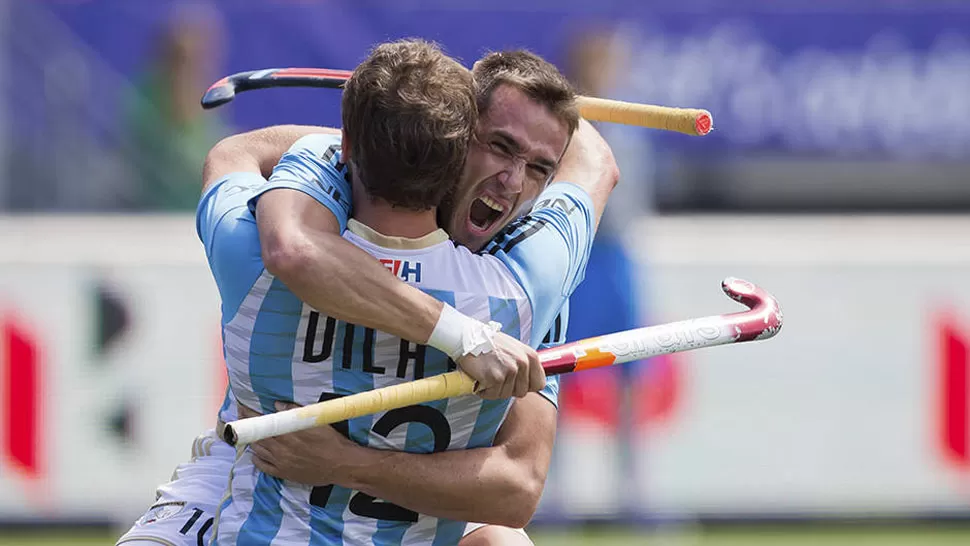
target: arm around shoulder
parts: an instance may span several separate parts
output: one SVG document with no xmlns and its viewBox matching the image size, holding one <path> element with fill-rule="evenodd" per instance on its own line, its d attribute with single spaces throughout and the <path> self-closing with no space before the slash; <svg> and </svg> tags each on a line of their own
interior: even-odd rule
<svg viewBox="0 0 970 546">
<path fill-rule="evenodd" d="M 619 182 L 620 172 L 611 148 L 597 130 L 587 121 L 581 119 L 579 127 L 573 136 L 556 175 L 556 180 L 567 181 L 583 188 L 589 195 L 593 204 L 594 228 L 598 225 L 611 192 Z"/>
<path fill-rule="evenodd" d="M 273 168 L 290 146 L 300 138 L 307 135 L 319 133 L 340 134 L 340 130 L 324 127 L 296 125 L 279 125 L 232 135 L 223 139 L 210 149 L 205 159 L 203 170 L 203 191 L 213 183 L 233 172 L 253 172 L 266 177 L 270 176 Z"/>
</svg>

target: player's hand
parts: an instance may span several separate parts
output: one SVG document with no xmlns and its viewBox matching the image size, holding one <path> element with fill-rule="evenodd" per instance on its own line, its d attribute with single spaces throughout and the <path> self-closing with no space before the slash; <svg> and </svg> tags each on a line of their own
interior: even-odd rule
<svg viewBox="0 0 970 546">
<path fill-rule="evenodd" d="M 521 398 L 530 392 L 538 391 L 545 387 L 546 379 L 536 351 L 516 339 L 499 331 L 493 337 L 494 351 L 476 356 L 468 355 L 460 359 L 457 366 L 479 383 L 478 395 L 486 399 L 505 399 L 514 396 Z"/>
<path fill-rule="evenodd" d="M 250 444 L 254 465 L 261 471 L 271 476 L 313 486 L 326 485 L 343 482 L 341 469 L 349 457 L 348 452 L 358 446 L 346 438 L 330 426 L 321 426 L 260 440 Z M 278 411 L 294 408 L 298 405 L 280 402 L 275 402 Z M 244 415 L 245 408 L 240 407 L 240 417 L 247 417 L 252 415 Z"/>
</svg>

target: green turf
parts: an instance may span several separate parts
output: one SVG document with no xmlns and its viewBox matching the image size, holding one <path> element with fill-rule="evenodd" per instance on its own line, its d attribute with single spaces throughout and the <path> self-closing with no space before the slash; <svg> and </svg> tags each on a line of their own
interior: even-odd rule
<svg viewBox="0 0 970 546">
<path fill-rule="evenodd" d="M 586 531 L 580 530 L 558 531 L 535 531 L 529 533 L 537 546 L 590 546 L 651 544 L 661 546 L 877 546 L 970 546 L 970 528 L 958 529 L 915 527 L 911 528 L 854 529 L 836 528 L 776 528 L 720 529 L 708 531 L 687 528 L 662 532 L 638 533 L 631 531 Z"/>
<path fill-rule="evenodd" d="M 970 528 L 951 528 L 920 526 L 899 528 L 895 527 L 854 529 L 841 527 L 829 528 L 768 528 L 720 529 L 709 531 L 685 528 L 663 532 L 640 533 L 621 529 L 601 529 L 587 530 L 579 529 L 560 530 L 540 529 L 529 531 L 537 546 L 596 546 L 619 545 L 696 546 L 964 546 L 970 545 Z M 28 531 L 0 531 L 0 546 L 55 546 L 68 545 L 77 546 L 112 545 L 118 534 L 95 531 L 52 532 Z"/>
<path fill-rule="evenodd" d="M 30 531 L 6 531 L 0 530 L 0 546 L 58 546 L 65 545 L 78 546 L 113 545 L 118 536 L 111 534 L 98 531 L 80 531 L 72 532 L 62 531 L 52 532 Z"/>
</svg>

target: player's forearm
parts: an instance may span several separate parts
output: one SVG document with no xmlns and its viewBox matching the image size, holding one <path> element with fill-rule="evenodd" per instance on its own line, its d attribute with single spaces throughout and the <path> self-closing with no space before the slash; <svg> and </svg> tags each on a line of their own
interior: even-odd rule
<svg viewBox="0 0 970 546">
<path fill-rule="evenodd" d="M 505 421 L 497 433 L 492 447 L 425 454 L 380 451 L 352 445 L 358 453 L 341 459 L 350 461 L 347 472 L 337 472 L 338 479 L 348 481 L 345 485 L 421 513 L 452 519 L 502 525 L 518 528 L 526 525 L 533 515 L 538 504 L 550 464 L 556 430 L 557 410 L 542 394 L 532 393 L 514 402 Z"/>
<path fill-rule="evenodd" d="M 596 226 L 602 216 L 609 196 L 619 181 L 620 173 L 611 149 L 604 139 L 589 122 L 580 119 L 580 126 L 573 136 L 556 176 L 556 180 L 568 181 L 580 186 L 590 195 L 594 208 L 593 212 Z"/>
<path fill-rule="evenodd" d="M 302 234 L 301 242 L 287 241 L 289 256 L 268 258 L 267 266 L 297 297 L 312 307 L 339 320 L 386 332 L 417 343 L 426 343 L 434 328 L 442 309 L 441 302 L 400 281 L 371 256 L 334 233 L 308 231 Z"/>
<path fill-rule="evenodd" d="M 203 168 L 203 189 L 226 175 L 235 172 L 254 172 L 266 177 L 270 176 L 274 167 L 290 146 L 300 138 L 309 134 L 320 133 L 340 133 L 337 129 L 314 126 L 294 125 L 279 125 L 255 130 L 226 137 L 214 146 L 207 154 Z"/>
<path fill-rule="evenodd" d="M 544 483 L 545 475 L 532 471 L 532 465 L 522 464 L 511 457 L 505 447 L 489 447 L 470 450 L 441 452 L 433 454 L 418 454 L 361 448 L 345 475 L 346 483 L 341 484 L 420 513 L 448 519 L 503 525 L 517 528 L 525 526 L 535 512 Z"/>
</svg>

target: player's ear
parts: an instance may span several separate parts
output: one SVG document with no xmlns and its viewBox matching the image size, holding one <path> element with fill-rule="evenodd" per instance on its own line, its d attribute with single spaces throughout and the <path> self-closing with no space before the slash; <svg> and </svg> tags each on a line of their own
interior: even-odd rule
<svg viewBox="0 0 970 546">
<path fill-rule="evenodd" d="M 347 137 L 345 130 L 341 128 L 341 161 L 346 164 L 350 162 L 351 158 L 351 154 L 350 143 Z"/>
</svg>

